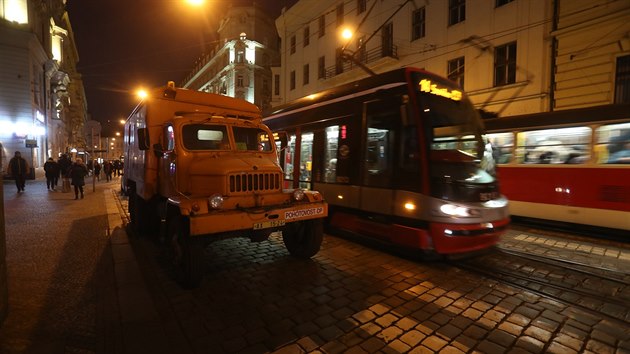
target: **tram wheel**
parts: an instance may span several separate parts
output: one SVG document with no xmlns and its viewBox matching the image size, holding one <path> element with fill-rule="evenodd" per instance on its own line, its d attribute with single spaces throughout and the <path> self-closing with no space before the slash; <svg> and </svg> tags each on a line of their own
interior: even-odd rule
<svg viewBox="0 0 630 354">
<path fill-rule="evenodd" d="M 176 277 L 184 288 L 193 288 L 198 287 L 201 282 L 203 275 L 203 243 L 196 239 L 190 236 L 188 218 L 178 215 L 174 215 L 167 219 L 168 226 L 168 235 L 173 253 L 173 261 L 176 267 L 177 274 Z"/>
<path fill-rule="evenodd" d="M 297 258 L 306 259 L 313 257 L 320 249 L 323 238 L 323 226 L 322 219 L 312 219 L 314 220 L 309 220 L 292 223 L 286 226 L 282 232 L 283 241 L 287 249 L 292 256 Z"/>
</svg>

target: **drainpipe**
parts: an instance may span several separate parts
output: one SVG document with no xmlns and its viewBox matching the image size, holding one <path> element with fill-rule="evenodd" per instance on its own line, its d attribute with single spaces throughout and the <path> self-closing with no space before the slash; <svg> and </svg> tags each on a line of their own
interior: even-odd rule
<svg viewBox="0 0 630 354">
<path fill-rule="evenodd" d="M 549 95 L 549 112 L 554 111 L 555 105 L 555 94 L 556 80 L 555 76 L 556 70 L 556 61 L 558 46 L 558 41 L 554 33 L 552 37 L 551 48 L 551 65 Z M 557 31 L 558 27 L 559 13 L 559 4 L 560 0 L 553 0 L 552 29 L 552 33 Z"/>
</svg>

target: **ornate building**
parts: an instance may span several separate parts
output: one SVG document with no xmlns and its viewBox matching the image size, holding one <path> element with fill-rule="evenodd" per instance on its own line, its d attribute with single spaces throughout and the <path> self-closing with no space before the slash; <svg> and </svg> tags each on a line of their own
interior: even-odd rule
<svg viewBox="0 0 630 354">
<path fill-rule="evenodd" d="M 217 45 L 198 59 L 191 74 L 182 82 L 181 86 L 186 88 L 225 95 L 244 99 L 259 106 L 263 111 L 271 110 L 272 84 L 271 67 L 279 65 L 278 50 L 278 38 L 273 20 L 262 8 L 255 4 L 245 6 L 241 5 L 234 5 L 228 8 L 226 15 L 222 18 L 217 32 L 218 36 Z"/>
<path fill-rule="evenodd" d="M 48 157 L 54 157 L 73 148 L 83 148 L 85 144 L 83 125 L 87 116 L 87 108 L 81 75 L 76 71 L 78 56 L 68 15 L 65 9 L 65 0 L 0 0 L 0 89 L 3 93 L 0 97 L 0 141 L 2 145 L 3 160 L 11 157 L 15 151 L 20 151 L 34 169 L 40 168 Z M 3 173 L 7 165 L 3 164 Z"/>
</svg>

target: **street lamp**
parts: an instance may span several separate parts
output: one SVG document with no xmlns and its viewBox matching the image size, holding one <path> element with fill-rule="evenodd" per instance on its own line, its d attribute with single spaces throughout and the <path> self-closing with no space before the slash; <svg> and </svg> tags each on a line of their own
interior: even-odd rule
<svg viewBox="0 0 630 354">
<path fill-rule="evenodd" d="M 138 97 L 142 100 L 144 100 L 148 95 L 147 91 L 143 89 L 139 89 L 136 93 Z"/>
</svg>

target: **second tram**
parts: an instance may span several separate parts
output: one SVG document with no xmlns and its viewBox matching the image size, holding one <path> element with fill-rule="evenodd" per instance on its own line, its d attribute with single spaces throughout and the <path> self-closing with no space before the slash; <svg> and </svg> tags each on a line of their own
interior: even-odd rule
<svg viewBox="0 0 630 354">
<path fill-rule="evenodd" d="M 317 190 L 322 193 L 329 204 L 329 226 L 359 235 L 440 255 L 461 254 L 485 249 L 496 244 L 509 222 L 507 199 L 500 193 L 490 146 L 484 139 L 482 123 L 478 113 L 460 87 L 448 80 L 420 69 L 403 68 L 374 76 L 302 98 L 278 108 L 263 121 L 274 131 L 287 131 L 290 144 L 280 157 L 285 173 L 285 186 Z"/>
<path fill-rule="evenodd" d="M 616 233 L 627 235 L 630 230 L 630 104 L 612 104 L 600 106 L 489 119 L 484 122 L 488 133 L 488 137 L 494 148 L 495 160 L 499 163 L 498 173 L 500 177 L 502 190 L 510 200 L 510 211 L 513 216 L 538 220 L 561 225 L 578 224 L 610 229 Z"/>
</svg>

